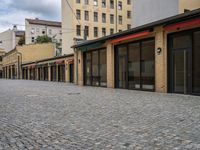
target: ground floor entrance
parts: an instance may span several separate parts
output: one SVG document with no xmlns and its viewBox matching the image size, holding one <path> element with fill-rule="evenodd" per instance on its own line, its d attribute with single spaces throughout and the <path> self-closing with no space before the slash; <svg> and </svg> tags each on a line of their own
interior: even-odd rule
<svg viewBox="0 0 200 150">
<path fill-rule="evenodd" d="M 147 40 L 138 41 L 131 43 L 122 44 L 115 47 L 115 87 L 117 88 L 130 89 L 143 90 L 147 90 L 154 91 L 155 87 L 155 43 L 154 39 L 145 39 Z"/>
<path fill-rule="evenodd" d="M 169 78 L 169 92 L 173 93 L 188 94 L 200 94 L 200 45 L 199 40 L 200 42 L 200 29 L 198 29 L 194 30 L 186 31 L 169 35 L 168 41 L 169 51 L 169 56 L 168 54 L 169 60 L 168 66 Z"/>
</svg>

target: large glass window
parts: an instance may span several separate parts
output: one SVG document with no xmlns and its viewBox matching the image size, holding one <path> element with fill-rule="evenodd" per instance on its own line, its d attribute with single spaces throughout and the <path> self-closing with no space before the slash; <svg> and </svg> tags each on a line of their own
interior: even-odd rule
<svg viewBox="0 0 200 150">
<path fill-rule="evenodd" d="M 106 59 L 107 59 L 106 55 L 106 51 L 105 49 L 102 49 L 93 51 L 89 52 L 86 52 L 85 55 L 85 74 L 84 72 L 85 83 L 86 85 L 99 86 L 106 86 L 107 84 L 107 64 Z"/>
<path fill-rule="evenodd" d="M 155 72 L 154 74 L 155 68 L 154 64 L 155 62 L 155 43 L 153 39 L 152 40 L 148 40 L 131 43 L 122 45 L 117 47 L 116 56 L 116 85 L 119 88 L 135 89 L 150 90 L 152 91 L 156 88 L 154 87 L 155 81 Z"/>
<path fill-rule="evenodd" d="M 129 78 L 128 76 L 129 82 L 129 89 L 140 89 L 140 43 L 134 43 L 129 45 L 129 59 L 128 63 L 129 69 L 128 67 L 129 73 Z"/>
<path fill-rule="evenodd" d="M 154 62 L 155 58 L 154 53 L 155 47 L 154 40 L 150 40 L 152 41 L 148 41 L 142 42 L 141 57 L 141 66 L 142 70 L 141 68 L 142 82 L 142 88 L 144 89 L 153 90 L 154 88 L 155 73 L 154 70 L 155 66 Z"/>
<path fill-rule="evenodd" d="M 100 65 L 99 63 L 100 67 L 100 85 L 103 86 L 107 86 L 107 56 L 106 58 L 107 54 L 106 56 L 106 50 L 101 50 L 100 53 L 100 63 L 99 61 Z"/>
<path fill-rule="evenodd" d="M 92 85 L 97 86 L 99 86 L 99 77 L 98 74 L 99 76 L 98 62 L 98 51 L 93 51 L 92 54 Z"/>
<path fill-rule="evenodd" d="M 193 92 L 196 93 L 200 93 L 200 58 L 199 60 L 200 54 L 200 31 L 196 32 L 195 32 L 193 37 L 194 41 L 193 52 Z"/>
<path fill-rule="evenodd" d="M 86 53 L 85 62 L 85 84 L 87 85 L 91 85 L 91 53 Z"/>
</svg>

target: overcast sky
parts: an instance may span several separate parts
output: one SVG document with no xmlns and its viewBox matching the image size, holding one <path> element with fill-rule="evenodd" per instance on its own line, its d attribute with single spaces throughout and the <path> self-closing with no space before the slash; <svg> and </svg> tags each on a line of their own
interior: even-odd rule
<svg viewBox="0 0 200 150">
<path fill-rule="evenodd" d="M 11 24 L 17 24 L 24 25 L 25 19 L 26 18 L 37 18 L 49 20 L 60 21 L 61 15 L 61 0 L 0 0 L 0 32 L 1 32 L 10 28 L 12 28 L 13 25 Z M 17 27 L 22 29 L 25 27 L 21 26 L 19 26 Z"/>
</svg>

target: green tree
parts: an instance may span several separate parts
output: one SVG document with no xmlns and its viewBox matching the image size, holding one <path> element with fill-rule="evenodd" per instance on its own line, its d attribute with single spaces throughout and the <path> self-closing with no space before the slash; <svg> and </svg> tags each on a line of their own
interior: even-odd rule
<svg viewBox="0 0 200 150">
<path fill-rule="evenodd" d="M 42 36 L 38 36 L 36 39 L 36 43 L 47 43 L 52 42 L 52 39 L 46 35 Z"/>
<path fill-rule="evenodd" d="M 21 46 L 25 44 L 25 37 L 24 36 L 21 38 L 20 39 L 18 42 L 18 46 L 19 45 Z"/>
</svg>

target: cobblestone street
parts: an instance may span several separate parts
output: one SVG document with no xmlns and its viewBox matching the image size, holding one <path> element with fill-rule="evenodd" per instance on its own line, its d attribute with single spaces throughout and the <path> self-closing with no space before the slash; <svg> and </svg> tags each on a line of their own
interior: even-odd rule
<svg viewBox="0 0 200 150">
<path fill-rule="evenodd" d="M 183 95 L 154 93 L 128 90 L 112 89 L 92 87 L 83 87 L 65 83 L 15 80 L 0 80 L 0 150 L 21 150 L 25 149 L 36 150 L 42 149 L 43 150 L 59 149 L 68 150 L 97 150 L 101 149 L 106 150 L 192 150 L 200 150 L 200 97 Z"/>
</svg>

